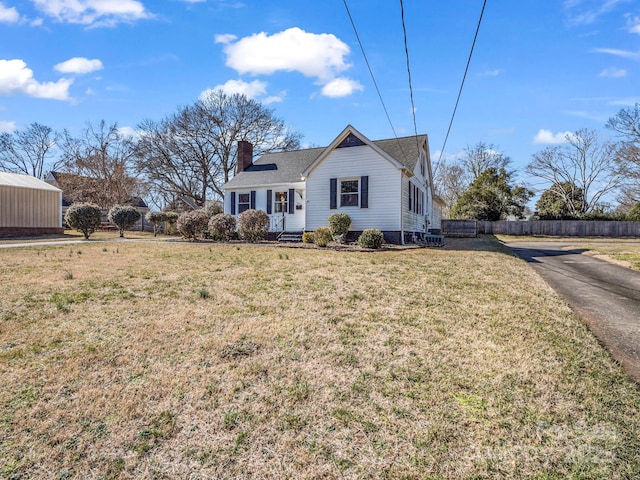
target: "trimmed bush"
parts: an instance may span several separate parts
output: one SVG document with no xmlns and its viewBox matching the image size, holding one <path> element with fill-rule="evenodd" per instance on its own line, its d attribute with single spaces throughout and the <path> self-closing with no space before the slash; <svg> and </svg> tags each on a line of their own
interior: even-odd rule
<svg viewBox="0 0 640 480">
<path fill-rule="evenodd" d="M 102 219 L 102 213 L 100 208 L 98 205 L 86 203 L 78 203 L 70 206 L 65 213 L 65 222 L 72 228 L 83 233 L 85 239 L 88 240 L 91 234 L 95 232 L 100 226 Z"/>
<path fill-rule="evenodd" d="M 224 209 L 222 204 L 220 202 L 216 201 L 211 201 L 213 202 L 206 202 L 205 206 L 203 209 L 209 218 L 210 219 L 216 215 L 224 213 Z"/>
<path fill-rule="evenodd" d="M 377 249 L 381 247 L 384 242 L 384 236 L 382 232 L 377 229 L 365 229 L 360 236 L 358 240 L 359 245 L 364 248 Z"/>
<path fill-rule="evenodd" d="M 195 210 L 182 213 L 178 218 L 176 224 L 178 230 L 184 238 L 196 240 L 200 235 L 201 237 L 203 233 L 208 227 L 208 218 L 205 212 L 201 210 Z"/>
<path fill-rule="evenodd" d="M 211 217 L 208 224 L 210 234 L 213 240 L 224 241 L 230 241 L 234 236 L 236 228 L 236 220 L 234 216 L 229 214 L 220 213 Z"/>
<path fill-rule="evenodd" d="M 315 243 L 315 237 L 314 232 L 304 232 L 302 236 L 302 242 L 310 244 Z"/>
<path fill-rule="evenodd" d="M 109 221 L 115 224 L 118 228 L 120 237 L 124 237 L 124 231 L 134 226 L 136 222 L 140 219 L 141 215 L 134 206 L 116 205 L 109 210 L 108 217 Z"/>
<path fill-rule="evenodd" d="M 159 225 L 166 221 L 166 217 L 163 212 L 153 211 L 148 211 L 145 216 L 145 219 L 149 222 L 153 224 L 154 230 L 154 237 L 156 236 L 159 229 Z"/>
<path fill-rule="evenodd" d="M 351 225 L 351 219 L 349 215 L 345 213 L 336 213 L 329 216 L 328 220 L 329 228 L 334 240 L 341 243 L 344 243 L 347 234 Z"/>
<path fill-rule="evenodd" d="M 164 221 L 168 223 L 168 231 L 167 233 L 171 234 L 175 234 L 177 229 L 176 228 L 176 224 L 179 217 L 179 215 L 177 212 L 169 211 L 167 212 L 163 212 L 164 217 Z"/>
<path fill-rule="evenodd" d="M 238 218 L 238 233 L 241 238 L 249 242 L 254 243 L 265 239 L 269 229 L 269 223 L 270 223 L 268 214 L 262 210 L 248 209 L 241 213 Z"/>
<path fill-rule="evenodd" d="M 322 247 L 326 247 L 332 239 L 331 230 L 327 227 L 318 227 L 314 232 L 314 241 L 317 246 Z"/>
</svg>

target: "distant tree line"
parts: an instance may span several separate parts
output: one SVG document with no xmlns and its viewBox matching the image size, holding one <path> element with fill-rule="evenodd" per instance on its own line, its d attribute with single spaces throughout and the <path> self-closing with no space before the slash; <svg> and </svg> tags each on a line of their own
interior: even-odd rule
<svg viewBox="0 0 640 480">
<path fill-rule="evenodd" d="M 150 204 L 160 209 L 181 198 L 202 209 L 210 201 L 221 200 L 223 192 L 221 188 L 233 175 L 237 161 L 237 143 L 242 140 L 252 142 L 256 156 L 267 152 L 298 149 L 303 134 L 292 130 L 267 107 L 241 94 L 228 95 L 218 89 L 192 105 L 178 108 L 176 112 L 160 120 L 147 119 L 140 122 L 134 135 L 127 135 L 119 129 L 117 123 L 108 124 L 103 120 L 97 123 L 88 123 L 77 136 L 66 130 L 58 132 L 36 122 L 17 132 L 0 134 L 0 170 L 31 175 L 43 180 L 50 171 L 59 171 L 57 180 L 69 201 L 95 204 L 104 209 L 123 204 L 135 197 L 142 197 Z"/>
<path fill-rule="evenodd" d="M 530 177 L 542 180 L 547 186 L 536 203 L 537 219 L 636 219 L 640 210 L 640 103 L 634 106 L 621 109 L 605 126 L 616 134 L 617 141 L 601 141 L 597 131 L 584 128 L 565 136 L 565 144 L 548 147 L 534 154 L 525 171 Z M 509 217 L 522 218 L 526 213 L 526 203 L 535 194 L 529 187 L 515 184 L 515 171 L 509 169 L 512 160 L 493 145 L 479 142 L 473 146 L 467 147 L 462 158 L 452 161 L 444 161 L 435 166 L 434 181 L 436 192 L 445 203 L 444 217 L 471 218 L 482 220 L 497 220 Z M 616 198 L 618 205 L 614 209 L 606 202 L 607 198 Z"/>
</svg>

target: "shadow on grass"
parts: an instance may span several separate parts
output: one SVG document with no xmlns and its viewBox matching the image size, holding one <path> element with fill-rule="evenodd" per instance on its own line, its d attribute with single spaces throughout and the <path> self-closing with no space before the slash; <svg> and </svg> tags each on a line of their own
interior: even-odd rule
<svg viewBox="0 0 640 480">
<path fill-rule="evenodd" d="M 484 251 L 502 253 L 510 256 L 514 256 L 513 251 L 493 235 L 481 235 L 477 237 L 446 237 L 445 240 L 444 250 L 459 251 Z"/>
</svg>

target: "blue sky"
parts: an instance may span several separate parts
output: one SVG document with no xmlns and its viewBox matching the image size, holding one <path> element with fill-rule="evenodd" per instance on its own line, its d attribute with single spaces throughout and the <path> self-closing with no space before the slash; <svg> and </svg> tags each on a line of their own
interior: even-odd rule
<svg viewBox="0 0 640 480">
<path fill-rule="evenodd" d="M 87 121 L 107 120 L 131 132 L 142 119 L 158 120 L 193 102 L 207 89 L 222 88 L 231 93 L 240 91 L 264 103 L 293 128 L 302 132 L 305 146 L 326 146 L 349 123 L 372 139 L 392 138 L 394 134 L 382 107 L 348 17 L 343 0 L 309 1 L 265 0 L 0 0 L 0 131 L 21 129 L 34 122 L 78 133 Z M 466 146 L 481 141 L 497 145 L 521 170 L 536 151 L 562 140 L 564 133 L 590 127 L 608 135 L 603 124 L 621 108 L 640 101 L 640 0 L 488 0 L 462 97 L 444 155 L 457 156 Z M 439 157 L 482 6 L 482 0 L 431 1 L 404 0 L 404 9 L 418 133 L 428 133 L 433 162 Z M 398 137 L 414 134 L 399 1 L 348 0 L 348 6 Z"/>
</svg>

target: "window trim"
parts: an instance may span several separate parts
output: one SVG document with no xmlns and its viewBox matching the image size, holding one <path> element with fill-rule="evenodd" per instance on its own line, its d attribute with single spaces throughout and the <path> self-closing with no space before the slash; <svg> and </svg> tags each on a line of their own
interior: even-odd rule
<svg viewBox="0 0 640 480">
<path fill-rule="evenodd" d="M 361 184 L 361 177 L 347 177 L 343 178 L 339 178 L 337 181 L 337 194 L 339 198 L 339 208 L 360 208 L 360 204 L 362 191 Z M 357 192 L 352 192 L 342 193 L 342 184 L 345 182 L 356 182 L 357 188 Z M 354 204 L 346 205 L 343 202 L 343 195 L 355 196 L 356 200 Z"/>
<path fill-rule="evenodd" d="M 240 193 L 240 191 L 237 196 L 237 214 L 240 214 L 245 211 L 250 209 L 251 207 L 251 193 L 249 192 L 244 192 Z M 246 203 L 240 199 L 245 195 L 246 195 L 247 199 Z M 245 208 L 242 207 L 244 206 Z"/>
<path fill-rule="evenodd" d="M 289 193 L 287 189 L 280 191 L 273 190 L 273 213 L 276 214 L 289 213 Z M 285 200 L 283 201 L 278 200 L 280 194 L 284 194 Z"/>
</svg>

